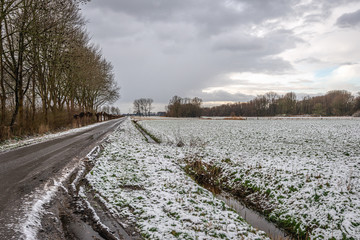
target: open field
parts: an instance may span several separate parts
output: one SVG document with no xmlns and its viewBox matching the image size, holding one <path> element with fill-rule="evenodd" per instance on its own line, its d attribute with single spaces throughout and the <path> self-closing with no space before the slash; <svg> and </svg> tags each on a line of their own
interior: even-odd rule
<svg viewBox="0 0 360 240">
<path fill-rule="evenodd" d="M 112 134 L 107 139 L 99 156 L 95 161 L 95 166 L 86 177 L 92 189 L 97 192 L 96 197 L 102 201 L 113 214 L 124 221 L 124 225 L 135 225 L 137 229 L 145 239 L 268 239 L 263 232 L 255 230 L 248 224 L 235 212 L 218 199 L 210 192 L 196 184 L 183 170 L 178 163 L 185 157 L 185 149 L 170 145 L 160 145 L 152 143 L 147 143 L 142 135 L 128 119 Z"/>
<path fill-rule="evenodd" d="M 244 193 L 243 200 L 264 212 L 269 218 L 303 237 L 309 236 L 313 239 L 358 239 L 360 231 L 360 119 L 290 119 L 270 120 L 223 121 L 191 120 L 187 119 L 154 121 L 139 121 L 143 127 L 162 141 L 161 155 L 165 155 L 169 148 L 177 145 L 182 147 L 177 149 L 182 153 L 177 155 L 177 159 L 183 157 L 184 161 L 178 160 L 183 167 L 188 167 L 196 174 L 200 165 L 201 171 L 207 171 L 214 178 L 208 180 L 232 193 Z"/>
</svg>

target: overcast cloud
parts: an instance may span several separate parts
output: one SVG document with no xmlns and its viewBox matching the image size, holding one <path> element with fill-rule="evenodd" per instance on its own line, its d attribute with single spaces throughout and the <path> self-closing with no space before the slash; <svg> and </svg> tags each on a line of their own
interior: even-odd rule
<svg viewBox="0 0 360 240">
<path fill-rule="evenodd" d="M 146 97 L 153 98 L 156 103 L 156 111 L 163 111 L 164 107 L 172 96 L 177 95 L 184 97 L 201 97 L 209 106 L 218 103 L 250 100 L 255 96 L 272 90 L 282 94 L 292 90 L 299 95 L 323 93 L 335 89 L 345 89 L 354 93 L 360 91 L 360 30 L 360 1 L 340 0 L 305 0 L 301 1 L 283 0 L 219 0 L 215 1 L 203 0 L 93 0 L 83 7 L 83 13 L 88 22 L 87 27 L 94 43 L 101 46 L 104 56 L 113 63 L 117 80 L 121 88 L 121 99 L 115 104 L 121 107 L 122 112 L 132 111 L 132 101 L 137 98 Z"/>
</svg>

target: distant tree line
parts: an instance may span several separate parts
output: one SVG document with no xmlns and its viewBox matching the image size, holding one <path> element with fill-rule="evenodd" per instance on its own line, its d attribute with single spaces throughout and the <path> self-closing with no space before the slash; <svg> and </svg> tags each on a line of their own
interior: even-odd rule
<svg viewBox="0 0 360 240">
<path fill-rule="evenodd" d="M 169 102 L 169 104 L 166 108 L 166 116 L 171 117 L 199 117 L 202 115 L 202 111 L 203 111 L 201 107 L 202 101 L 202 99 L 196 97 L 192 99 L 188 98 L 182 98 L 178 96 L 174 96 Z"/>
<path fill-rule="evenodd" d="M 286 116 L 295 115 L 335 116 L 348 116 L 360 111 L 360 92 L 357 96 L 353 96 L 350 92 L 343 90 L 334 90 L 326 93 L 325 95 L 312 97 L 308 96 L 303 98 L 302 100 L 297 100 L 296 94 L 292 92 L 287 93 L 282 96 L 273 92 L 269 92 L 263 95 L 258 96 L 249 102 L 228 104 L 202 109 L 202 115 L 207 116 L 273 116 L 282 115 Z"/>
<path fill-rule="evenodd" d="M 134 100 L 133 105 L 134 110 L 134 114 L 141 116 L 150 116 L 152 108 L 153 99 L 149 98 L 142 98 Z"/>
<path fill-rule="evenodd" d="M 0 0 L 0 110 L 0 140 L 11 134 L 22 134 L 39 132 L 39 128 L 52 129 L 64 126 L 71 123 L 73 114 L 79 112 L 91 112 L 96 111 L 104 104 L 113 102 L 119 98 L 119 88 L 114 80 L 113 67 L 102 55 L 99 49 L 90 43 L 88 35 L 84 27 L 84 21 L 80 14 L 80 3 L 86 1 L 71 0 Z"/>
<path fill-rule="evenodd" d="M 105 105 L 101 108 L 102 112 L 108 113 L 106 114 L 117 115 L 121 115 L 120 109 L 118 107 Z"/>
</svg>

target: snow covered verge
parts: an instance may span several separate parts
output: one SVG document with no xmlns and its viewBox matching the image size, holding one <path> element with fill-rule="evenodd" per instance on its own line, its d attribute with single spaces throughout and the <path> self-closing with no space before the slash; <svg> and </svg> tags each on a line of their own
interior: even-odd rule
<svg viewBox="0 0 360 240">
<path fill-rule="evenodd" d="M 107 122 L 101 122 L 83 127 L 77 128 L 72 129 L 56 133 L 53 133 L 45 134 L 41 136 L 34 136 L 23 139 L 18 140 L 14 139 L 10 140 L 6 140 L 4 143 L 0 144 L 0 152 L 8 151 L 16 148 L 47 141 L 64 136 L 70 134 L 80 132 L 97 126 L 105 123 Z"/>
<path fill-rule="evenodd" d="M 180 119 L 181 120 L 144 121 L 138 122 L 145 128 L 158 138 L 162 140 L 164 148 L 172 144 L 185 145 L 181 148 L 185 155 L 197 154 L 192 159 L 201 163 L 205 170 L 212 171 L 216 168 L 218 185 L 226 189 L 245 189 L 247 201 L 262 201 L 267 207 L 266 213 L 270 219 L 295 232 L 304 238 L 310 234 L 311 239 L 359 239 L 360 229 L 360 119 L 320 119 L 274 120 L 216 121 Z"/>
<path fill-rule="evenodd" d="M 256 230 L 250 226 L 235 212 L 227 207 L 224 202 L 214 197 L 212 193 L 196 184 L 190 177 L 185 174 L 182 168 L 178 165 L 178 161 L 185 157 L 184 149 L 174 146 L 162 145 L 147 143 L 142 135 L 134 126 L 128 118 L 115 132 L 108 136 L 102 151 L 96 160 L 95 165 L 86 177 L 89 183 L 98 194 L 99 198 L 104 201 L 113 214 L 128 220 L 127 224 L 134 224 L 145 239 L 268 239 L 263 232 Z"/>
</svg>

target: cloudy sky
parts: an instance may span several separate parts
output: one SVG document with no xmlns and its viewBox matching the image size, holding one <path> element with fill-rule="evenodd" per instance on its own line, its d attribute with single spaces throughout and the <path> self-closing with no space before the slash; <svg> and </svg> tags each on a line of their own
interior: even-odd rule
<svg viewBox="0 0 360 240">
<path fill-rule="evenodd" d="M 115 104 L 125 113 L 132 111 L 132 103 L 134 99 L 144 97 L 153 98 L 156 106 L 155 111 L 163 111 L 170 98 L 175 95 L 183 97 L 201 97 L 207 105 L 235 101 L 247 101 L 258 95 L 273 91 L 282 94 L 293 90 L 299 96 L 306 94 L 321 94 L 334 89 L 348 90 L 354 93 L 360 92 L 360 1 L 356 0 L 225 0 L 93 0 L 82 9 L 83 14 L 88 21 L 87 27 L 93 42 L 101 47 L 104 55 L 114 66 L 116 79 L 121 87 L 121 99 Z"/>
</svg>

